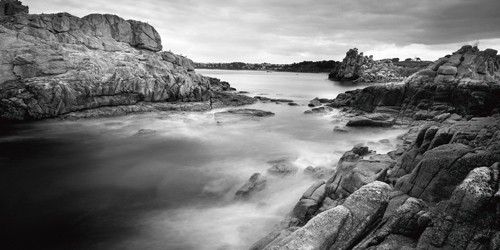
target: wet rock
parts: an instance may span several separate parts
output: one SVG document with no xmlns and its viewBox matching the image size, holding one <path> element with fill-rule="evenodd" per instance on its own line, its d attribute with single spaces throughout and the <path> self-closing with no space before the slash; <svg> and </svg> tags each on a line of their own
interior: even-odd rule
<svg viewBox="0 0 500 250">
<path fill-rule="evenodd" d="M 267 178 L 259 173 L 254 173 L 249 179 L 243 186 L 239 188 L 235 194 L 235 198 L 247 198 L 251 196 L 251 195 L 255 193 L 263 190 L 266 186 L 267 182 Z"/>
<path fill-rule="evenodd" d="M 156 132 L 156 130 L 148 129 L 141 129 L 135 134 L 138 135 L 148 135 L 155 134 Z"/>
<path fill-rule="evenodd" d="M 291 106 L 297 106 L 300 105 L 294 102 L 289 102 L 288 105 Z"/>
<path fill-rule="evenodd" d="M 316 167 L 309 166 L 305 168 L 303 172 L 305 174 L 317 179 L 323 179 L 328 178 L 332 173 L 333 175 L 334 169 L 332 168 L 324 167 L 320 166 Z"/>
<path fill-rule="evenodd" d="M 393 118 L 388 115 L 384 114 L 383 114 L 373 113 L 375 114 L 370 114 L 361 116 L 357 116 L 353 118 L 352 118 L 347 122 L 346 126 L 351 127 L 389 127 L 393 125 L 395 121 Z"/>
<path fill-rule="evenodd" d="M 316 97 L 316 98 L 310 101 L 308 105 L 310 107 L 315 107 L 320 106 L 322 105 L 320 101 L 319 102 L 319 98 Z"/>
<path fill-rule="evenodd" d="M 320 206 L 326 195 L 325 186 L 325 181 L 318 181 L 311 186 L 303 195 L 295 206 L 292 212 L 292 217 L 298 220 L 301 224 L 305 224 L 308 220 L 314 216 Z"/>
<path fill-rule="evenodd" d="M 260 110 L 254 109 L 233 109 L 225 111 L 222 112 L 218 112 L 214 114 L 216 117 L 220 117 L 230 115 L 242 116 L 249 117 L 265 117 L 272 116 L 276 115 L 273 112 Z"/>
<path fill-rule="evenodd" d="M 287 162 L 281 162 L 275 164 L 267 170 L 268 173 L 274 175 L 280 176 L 284 176 L 293 175 L 297 173 L 298 169 L 299 168 L 295 166 L 291 163 Z"/>
<path fill-rule="evenodd" d="M 334 132 L 347 133 L 350 131 L 349 129 L 345 127 L 335 126 L 333 130 Z"/>
</svg>

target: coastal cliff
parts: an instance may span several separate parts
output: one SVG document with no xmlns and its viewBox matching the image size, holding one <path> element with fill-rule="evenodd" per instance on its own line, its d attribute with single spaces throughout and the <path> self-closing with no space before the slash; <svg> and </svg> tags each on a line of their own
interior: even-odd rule
<svg viewBox="0 0 500 250">
<path fill-rule="evenodd" d="M 444 57 L 406 79 L 404 83 L 369 87 L 341 94 L 335 99 L 324 102 L 324 106 L 339 108 L 350 118 L 346 125 L 373 126 L 383 119 L 392 121 L 386 125 L 408 126 L 408 132 L 400 137 L 402 142 L 395 150 L 385 154 L 379 154 L 360 144 L 346 152 L 339 161 L 335 172 L 325 180 L 313 184 L 303 195 L 289 214 L 273 231 L 253 245 L 251 249 L 456 249 L 500 249 L 500 224 L 498 220 L 500 213 L 500 164 L 500 58 L 494 49 L 480 51 L 477 47 L 465 46 L 452 54 Z"/>
<path fill-rule="evenodd" d="M 77 111 L 86 111 L 106 107 L 108 111 L 100 111 L 101 114 L 131 112 L 158 108 L 159 103 L 172 102 L 200 102 L 209 100 L 211 90 L 210 79 L 194 72 L 193 62 L 188 58 L 162 50 L 161 39 L 158 33 L 151 25 L 138 21 L 124 19 L 115 15 L 105 14 L 93 14 L 80 18 L 67 13 L 49 14 L 28 14 L 28 8 L 15 0 L 1 0 L 0 8 L 0 119 L 21 120 L 55 117 Z M 118 107 L 113 110 L 108 107 Z"/>
</svg>

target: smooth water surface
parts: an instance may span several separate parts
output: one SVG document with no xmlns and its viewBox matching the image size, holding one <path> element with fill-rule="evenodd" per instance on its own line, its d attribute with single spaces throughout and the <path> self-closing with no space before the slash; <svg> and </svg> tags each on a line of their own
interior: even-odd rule
<svg viewBox="0 0 500 250">
<path fill-rule="evenodd" d="M 291 210 L 304 191 L 315 181 L 301 172 L 306 166 L 325 166 L 333 168 L 344 151 L 359 143 L 370 143 L 371 148 L 383 153 L 393 149 L 396 142 L 395 138 L 404 130 L 390 129 L 356 129 L 349 133 L 337 133 L 332 130 L 335 125 L 343 126 L 346 122 L 338 111 L 319 115 L 304 115 L 308 102 L 315 97 L 333 98 L 338 94 L 356 87 L 327 80 L 327 74 L 289 73 L 246 71 L 197 70 L 203 74 L 220 78 L 240 90 L 248 91 L 251 96 L 257 95 L 295 100 L 300 106 L 260 102 L 246 107 L 273 111 L 276 116 L 258 119 L 237 118 L 218 122 L 214 117 L 215 110 L 202 113 L 149 113 L 107 118 L 70 121 L 48 120 L 25 124 L 4 126 L 0 134 L 0 181 L 2 234 L 9 249 L 137 249 L 246 249 L 259 238 L 263 236 Z M 267 188 L 247 201 L 234 201 L 234 193 L 254 172 L 267 173 L 268 161 L 287 158 L 301 168 L 296 176 L 283 178 L 269 176 Z M 136 135 L 140 129 L 156 130 L 154 134 Z M 381 139 L 391 139 L 391 144 L 376 143 Z"/>
</svg>

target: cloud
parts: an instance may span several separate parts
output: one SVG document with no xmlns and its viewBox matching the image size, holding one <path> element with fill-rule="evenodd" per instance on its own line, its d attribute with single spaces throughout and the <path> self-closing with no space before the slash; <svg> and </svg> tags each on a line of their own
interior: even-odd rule
<svg viewBox="0 0 500 250">
<path fill-rule="evenodd" d="M 500 16 L 496 13 L 500 6 L 500 0 L 438 0 L 390 0 L 384 1 L 362 0 L 351 1 L 337 0 L 255 0 L 251 1 L 235 0 L 173 0 L 165 1 L 157 0 L 131 1 L 88 0 L 84 2 L 75 0 L 48 0 L 44 1 L 24 0 L 30 7 L 30 12 L 35 13 L 68 12 L 78 16 L 83 16 L 92 13 L 113 13 L 128 19 L 135 19 L 150 23 L 159 31 L 165 49 L 186 55 L 194 60 L 204 62 L 233 61 L 286 63 L 305 60 L 341 60 L 349 48 L 355 47 L 368 52 L 386 57 L 405 57 L 410 54 L 433 60 L 443 55 L 438 53 L 458 48 L 442 49 L 442 46 L 451 46 L 480 40 L 498 46 L 493 42 L 500 38 Z"/>
</svg>

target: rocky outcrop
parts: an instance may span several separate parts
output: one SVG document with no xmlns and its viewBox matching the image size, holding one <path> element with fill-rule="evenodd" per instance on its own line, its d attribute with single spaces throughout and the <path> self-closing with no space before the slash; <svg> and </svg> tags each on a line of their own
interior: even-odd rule
<svg viewBox="0 0 500 250">
<path fill-rule="evenodd" d="M 4 0 L 0 1 L 0 17 L 3 16 L 10 16 L 18 14 L 28 14 L 29 10 L 30 9 L 26 6 L 22 5 L 21 1 L 15 0 Z"/>
<path fill-rule="evenodd" d="M 395 84 L 383 86 L 373 86 L 340 94 L 336 99 L 330 101 L 330 107 L 350 107 L 368 112 L 372 112 L 382 107 L 396 107 L 403 115 L 412 117 L 416 119 L 431 119 L 443 113 L 466 115 L 484 116 L 499 112 L 500 108 L 500 56 L 497 56 L 497 51 L 492 49 L 481 51 L 475 47 L 469 46 L 464 46 L 452 55 L 441 58 L 423 70 L 419 71 L 406 79 L 404 84 Z"/>
<path fill-rule="evenodd" d="M 380 182 L 375 182 L 361 188 L 349 197 L 343 204 L 317 215 L 301 228 L 295 231 L 288 236 L 265 247 L 266 250 L 290 249 L 350 249 L 354 244 L 365 232 L 374 223 L 382 216 L 388 201 L 390 188 L 387 184 Z"/>
<path fill-rule="evenodd" d="M 364 56 L 363 52 L 359 53 L 357 48 L 353 48 L 348 51 L 345 58 L 343 60 L 329 75 L 329 79 L 337 81 L 344 81 L 365 82 L 369 83 L 374 82 L 386 82 L 401 81 L 403 78 L 399 72 L 400 68 L 394 65 L 391 60 L 373 60 L 373 56 Z"/>
<path fill-rule="evenodd" d="M 326 106 L 341 107 L 349 115 L 355 114 L 362 117 L 379 116 L 407 121 L 411 129 L 404 135 L 399 137 L 402 141 L 394 151 L 381 155 L 370 151 L 367 147 L 357 146 L 342 156 L 333 175 L 326 183 L 320 182 L 314 183 L 304 194 L 278 230 L 270 233 L 260 249 L 498 249 L 500 245 L 500 224 L 498 218 L 500 214 L 500 169 L 500 123 L 498 87 L 500 83 L 498 58 L 495 51 L 490 49 L 482 51 L 470 46 L 465 46 L 452 55 L 440 59 L 425 69 L 408 78 L 404 84 L 380 86 L 374 86 L 341 94 L 334 100 L 327 101 Z M 381 215 L 372 217 L 366 214 L 368 228 L 361 226 L 359 235 L 344 227 L 351 222 L 342 221 L 348 213 L 346 209 L 352 197 L 359 197 L 360 190 L 379 181 L 389 184 L 387 204 L 376 213 Z M 365 199 L 372 197 L 377 201 L 379 196 L 365 193 Z M 344 231 L 348 233 L 346 239 L 340 236 Z"/>
<path fill-rule="evenodd" d="M 210 99 L 211 86 L 209 79 L 194 72 L 193 62 L 185 57 L 168 52 L 160 52 L 162 48 L 160 36 L 153 27 L 146 23 L 130 20 L 126 20 L 114 15 L 93 14 L 80 18 L 67 13 L 32 15 L 27 14 L 27 7 L 23 7 L 19 1 L 3 1 L 4 11 L 0 17 L 0 118 L 21 120 L 54 117 L 73 112 L 112 106 L 130 106 L 142 103 L 206 101 Z"/>
</svg>

